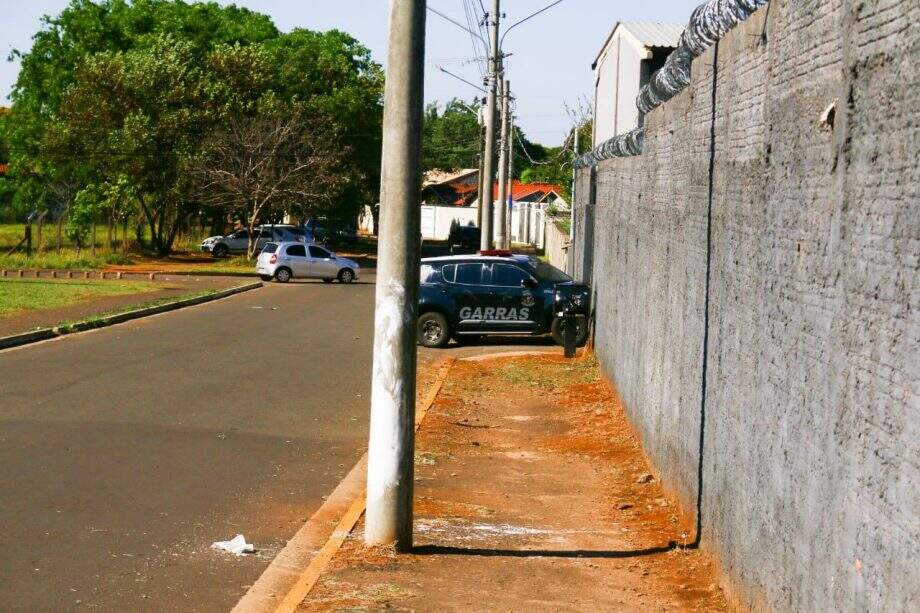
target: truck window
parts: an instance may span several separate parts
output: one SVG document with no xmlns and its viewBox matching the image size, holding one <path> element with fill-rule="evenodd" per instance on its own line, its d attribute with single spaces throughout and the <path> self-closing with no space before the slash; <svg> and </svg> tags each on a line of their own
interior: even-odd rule
<svg viewBox="0 0 920 613">
<path fill-rule="evenodd" d="M 491 285 L 507 287 L 521 287 L 523 280 L 529 276 L 517 267 L 503 264 L 493 264 L 492 273 Z"/>
<path fill-rule="evenodd" d="M 457 284 L 477 285 L 482 283 L 484 265 L 479 263 L 471 264 L 460 264 L 457 266 L 456 279 Z"/>
<path fill-rule="evenodd" d="M 437 268 L 429 264 L 422 264 L 420 271 L 420 284 L 430 284 L 439 283 L 441 279 L 440 273 Z"/>
</svg>

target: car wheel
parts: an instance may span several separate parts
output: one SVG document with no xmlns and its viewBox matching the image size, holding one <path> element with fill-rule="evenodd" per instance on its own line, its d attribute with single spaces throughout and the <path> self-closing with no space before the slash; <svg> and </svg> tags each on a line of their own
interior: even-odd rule
<svg viewBox="0 0 920 613">
<path fill-rule="evenodd" d="M 575 343 L 576 347 L 580 347 L 584 346 L 588 338 L 588 325 L 586 317 L 575 317 L 574 320 L 576 326 Z M 558 317 L 553 320 L 551 328 L 551 334 L 554 341 L 561 346 L 563 345 L 562 330 L 562 326 L 563 318 Z"/>
<path fill-rule="evenodd" d="M 335 280 L 332 278 L 324 278 L 322 279 L 323 283 L 329 284 L 333 282 Z"/>
<path fill-rule="evenodd" d="M 221 244 L 213 246 L 212 253 L 215 258 L 223 258 L 227 257 L 229 253 L 229 249 L 227 245 Z"/>
<path fill-rule="evenodd" d="M 262 281 L 269 281 L 273 278 L 271 277 L 273 276 L 269 275 L 260 274 L 259 277 Z"/>
<path fill-rule="evenodd" d="M 292 272 L 287 268 L 279 268 L 275 274 L 275 280 L 281 283 L 286 283 L 290 281 L 292 277 Z"/>
<path fill-rule="evenodd" d="M 353 282 L 355 277 L 354 271 L 348 268 L 347 268 L 340 271 L 338 275 L 338 279 L 341 283 L 345 284 L 349 284 Z"/>
<path fill-rule="evenodd" d="M 441 313 L 435 312 L 429 312 L 421 315 L 418 320 L 418 343 L 424 347 L 435 348 L 444 347 L 448 342 L 450 338 L 450 332 L 448 323 L 446 319 Z"/>
</svg>

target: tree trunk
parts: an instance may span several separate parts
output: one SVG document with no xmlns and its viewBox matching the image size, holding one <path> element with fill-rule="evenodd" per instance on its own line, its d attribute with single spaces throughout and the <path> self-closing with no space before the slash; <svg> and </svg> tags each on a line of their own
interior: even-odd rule
<svg viewBox="0 0 920 613">
<path fill-rule="evenodd" d="M 96 235 L 97 223 L 95 215 L 94 215 L 91 227 L 91 252 L 92 256 L 96 257 Z"/>
<path fill-rule="evenodd" d="M 373 223 L 373 232 L 374 236 L 379 236 L 379 227 L 380 205 L 370 205 Z"/>
<path fill-rule="evenodd" d="M 44 213 L 39 215 L 38 221 L 37 238 L 37 249 L 38 255 L 41 255 L 43 251 L 42 236 L 42 231 L 45 214 Z"/>
<path fill-rule="evenodd" d="M 114 252 L 113 237 L 114 214 L 109 214 L 107 221 L 107 240 L 106 245 L 109 252 Z"/>
<path fill-rule="evenodd" d="M 62 212 L 57 221 L 57 250 L 59 254 L 62 253 L 63 245 L 63 224 L 66 212 L 66 210 Z"/>
</svg>

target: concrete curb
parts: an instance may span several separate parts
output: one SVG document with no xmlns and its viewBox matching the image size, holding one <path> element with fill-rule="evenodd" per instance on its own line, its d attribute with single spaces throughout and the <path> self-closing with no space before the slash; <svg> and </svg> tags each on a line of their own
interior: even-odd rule
<svg viewBox="0 0 920 613">
<path fill-rule="evenodd" d="M 231 613 L 293 613 L 308 594 L 364 513 L 365 501 L 367 453 L 358 462 L 306 524 L 297 532 L 233 609 Z M 437 396 L 456 359 L 449 356 L 441 363 L 436 381 L 417 409 L 415 426 L 417 431 Z M 339 519 L 334 529 L 330 530 L 329 525 L 335 518 Z"/>
<path fill-rule="evenodd" d="M 45 268 L 35 269 L 26 268 L 22 269 L 10 269 L 0 268 L 0 278 L 37 278 L 60 279 L 95 279 L 120 280 L 124 279 L 147 280 L 170 280 L 170 278 L 185 277 L 257 277 L 257 273 L 244 271 L 234 272 L 180 270 L 176 271 L 156 270 L 138 270 L 96 269 L 89 270 L 77 269 L 49 269 Z"/>
<path fill-rule="evenodd" d="M 258 282 L 226 289 L 210 294 L 175 301 L 159 305 L 134 310 L 76 323 L 72 325 L 47 328 L 25 333 L 0 338 L 0 350 L 8 349 L 74 333 L 105 327 L 144 317 L 192 306 L 220 299 L 251 290 L 259 288 L 263 286 L 262 282 Z"/>
</svg>

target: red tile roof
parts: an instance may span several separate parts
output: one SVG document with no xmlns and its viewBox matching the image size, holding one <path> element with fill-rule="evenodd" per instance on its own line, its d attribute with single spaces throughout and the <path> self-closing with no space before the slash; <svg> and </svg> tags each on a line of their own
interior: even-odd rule
<svg viewBox="0 0 920 613">
<path fill-rule="evenodd" d="M 6 174 L 8 168 L 7 164 L 1 163 L 0 164 L 0 175 L 2 175 Z"/>
<path fill-rule="evenodd" d="M 512 200 L 517 201 L 537 192 L 541 192 L 545 193 L 554 192 L 558 195 L 562 195 L 562 189 L 560 185 L 547 183 L 525 183 L 515 180 L 512 184 Z M 498 182 L 493 182 L 493 200 L 498 198 Z"/>
</svg>

